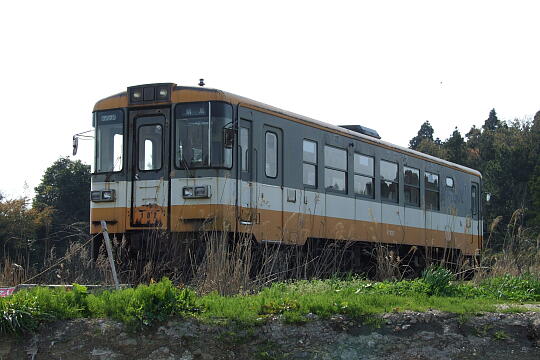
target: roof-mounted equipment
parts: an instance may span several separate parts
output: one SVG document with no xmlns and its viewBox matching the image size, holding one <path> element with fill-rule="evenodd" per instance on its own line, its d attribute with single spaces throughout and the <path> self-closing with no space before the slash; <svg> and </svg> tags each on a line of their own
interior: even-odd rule
<svg viewBox="0 0 540 360">
<path fill-rule="evenodd" d="M 372 137 L 379 139 L 381 139 L 381 138 L 376 130 L 372 129 L 359 125 L 342 125 L 338 126 L 358 133 L 359 133 Z"/>
</svg>

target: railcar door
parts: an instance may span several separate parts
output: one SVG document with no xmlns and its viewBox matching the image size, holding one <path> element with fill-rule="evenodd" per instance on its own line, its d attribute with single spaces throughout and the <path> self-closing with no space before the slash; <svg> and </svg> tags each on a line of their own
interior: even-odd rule
<svg viewBox="0 0 540 360">
<path fill-rule="evenodd" d="M 168 219 L 169 158 L 167 149 L 169 149 L 169 125 L 170 111 L 165 109 L 135 111 L 130 113 L 130 123 L 133 124 L 132 129 L 131 149 L 130 154 L 132 154 L 131 169 L 132 180 L 130 222 L 131 226 L 137 228 L 152 228 L 167 229 Z"/>
<path fill-rule="evenodd" d="M 252 121 L 240 117 L 238 133 L 238 163 L 240 168 L 238 196 L 239 212 L 239 220 L 241 224 L 250 225 L 254 222 L 255 216 L 255 209 L 253 208 L 255 192 L 255 185 L 256 179 L 254 175 L 256 172 L 256 160 L 253 149 L 252 128 Z"/>
<path fill-rule="evenodd" d="M 260 179 L 257 182 L 257 193 L 261 240 L 267 241 L 278 242 L 283 241 L 283 219 L 284 215 L 283 208 L 284 197 L 283 184 L 283 135 L 281 129 L 264 125 L 260 136 L 262 145 L 260 157 L 261 165 L 260 169 L 261 173 Z M 296 191 L 289 192 L 289 201 L 296 201 Z"/>
</svg>

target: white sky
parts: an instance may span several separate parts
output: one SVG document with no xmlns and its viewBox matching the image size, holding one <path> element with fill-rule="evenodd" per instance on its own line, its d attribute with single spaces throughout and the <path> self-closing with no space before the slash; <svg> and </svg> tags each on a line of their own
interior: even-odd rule
<svg viewBox="0 0 540 360">
<path fill-rule="evenodd" d="M 473 124 L 480 126 L 494 107 L 502 120 L 531 117 L 540 109 L 540 3 L 536 1 L 276 1 L 50 1 L 4 1 L 0 7 L 0 158 L 0 191 L 9 196 L 32 195 L 45 169 L 61 156 L 71 155 L 71 135 L 91 128 L 91 112 L 95 101 L 125 90 L 127 86 L 149 83 L 166 82 L 195 86 L 201 76 L 209 87 L 221 89 L 334 124 L 359 124 L 376 129 L 383 139 L 405 147 L 426 119 L 430 121 L 437 136 L 445 140 L 456 125 L 464 136 Z M 91 142 L 82 142 L 76 158 L 88 163 L 92 161 Z"/>
</svg>

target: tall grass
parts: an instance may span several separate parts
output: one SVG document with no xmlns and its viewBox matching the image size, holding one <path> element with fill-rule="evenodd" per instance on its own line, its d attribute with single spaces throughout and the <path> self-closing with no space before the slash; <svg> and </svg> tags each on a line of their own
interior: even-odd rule
<svg viewBox="0 0 540 360">
<path fill-rule="evenodd" d="M 488 228 L 489 230 L 489 236 L 485 242 L 481 257 L 481 262 L 476 275 L 476 279 L 482 279 L 507 275 L 521 276 L 529 274 L 540 278 L 540 233 L 524 226 L 525 214 L 525 209 L 517 209 L 512 215 L 510 220 L 502 231 L 498 230 L 502 221 L 501 215 L 494 219 Z"/>
<path fill-rule="evenodd" d="M 524 226 L 524 211 L 518 210 L 513 215 L 508 225 L 500 232 L 501 217 L 495 219 L 489 228 L 490 234 L 485 243 L 480 264 L 455 254 L 451 249 L 435 249 L 428 247 L 406 247 L 379 243 L 369 244 L 350 241 L 309 241 L 303 246 L 288 246 L 280 244 L 257 243 L 251 233 L 235 234 L 212 231 L 173 235 L 163 231 L 153 230 L 145 231 L 139 238 L 113 237 L 115 259 L 121 282 L 133 284 L 148 283 L 166 276 L 174 283 L 189 285 L 201 293 L 217 292 L 223 295 L 255 292 L 276 282 L 292 279 L 308 279 L 346 277 L 352 272 L 379 281 L 397 281 L 421 275 L 422 268 L 433 266 L 450 268 L 459 280 L 475 271 L 475 282 L 508 274 L 516 276 L 540 276 L 540 236 Z M 90 247 L 79 247 L 90 237 L 82 231 L 76 236 L 72 235 L 70 243 L 61 255 L 53 246 L 49 251 L 44 263 L 41 267 L 23 262 L 19 264 L 7 258 L 0 261 L 0 286 L 15 285 L 29 279 L 36 283 L 62 284 L 79 283 L 96 284 L 113 282 L 104 247 L 100 249 L 97 261 L 93 261 Z M 46 269 L 50 269 L 37 277 L 33 277 Z"/>
</svg>

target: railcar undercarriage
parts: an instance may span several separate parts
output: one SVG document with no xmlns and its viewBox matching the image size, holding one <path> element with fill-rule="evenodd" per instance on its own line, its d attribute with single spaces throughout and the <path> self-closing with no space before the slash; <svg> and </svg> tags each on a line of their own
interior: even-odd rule
<svg viewBox="0 0 540 360">
<path fill-rule="evenodd" d="M 324 278 L 355 275 L 376 280 L 413 278 L 419 276 L 426 267 L 432 265 L 444 266 L 452 270 L 463 278 L 470 277 L 476 258 L 464 256 L 458 249 L 451 249 L 365 242 L 321 239 L 309 239 L 303 246 L 287 245 L 276 242 L 258 242 L 251 234 L 214 232 L 174 233 L 156 230 L 148 230 L 111 235 L 119 276 L 123 282 L 142 283 L 160 279 L 165 276 L 178 283 L 184 284 L 203 281 L 208 277 L 223 276 L 225 280 L 242 278 L 245 282 L 265 284 L 270 282 L 294 279 Z M 93 245 L 94 260 L 106 256 L 102 238 L 97 236 Z"/>
</svg>

